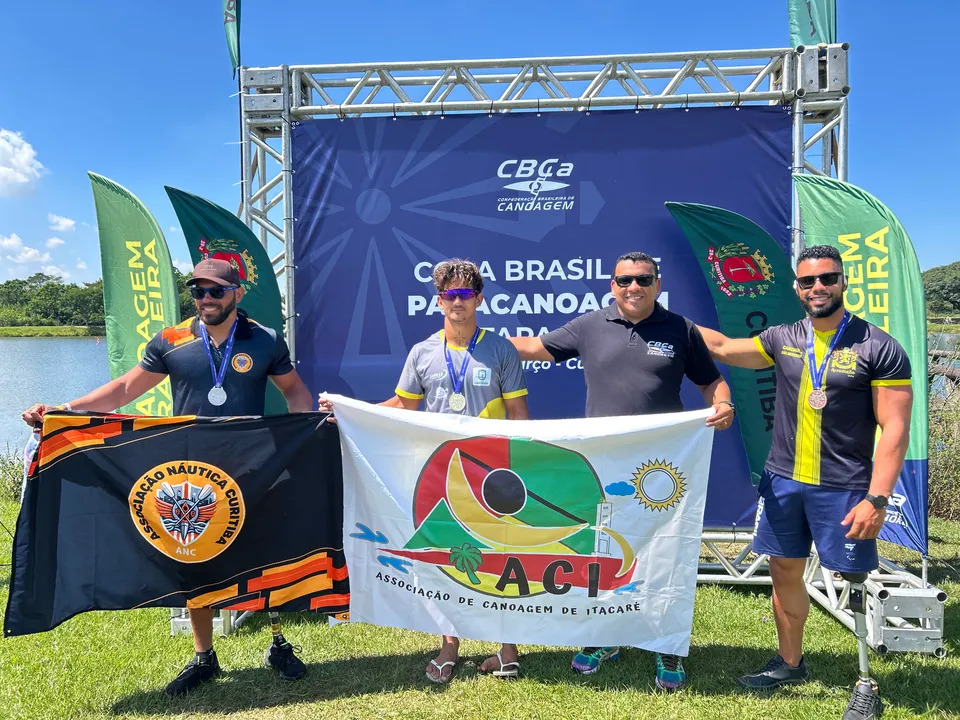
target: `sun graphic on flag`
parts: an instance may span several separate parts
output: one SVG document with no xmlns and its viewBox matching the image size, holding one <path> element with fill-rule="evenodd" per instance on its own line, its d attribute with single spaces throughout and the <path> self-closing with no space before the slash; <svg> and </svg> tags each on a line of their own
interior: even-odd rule
<svg viewBox="0 0 960 720">
<path fill-rule="evenodd" d="M 678 504 L 686 490 L 685 478 L 677 467 L 666 461 L 655 460 L 643 464 L 633 475 L 633 483 L 636 488 L 637 496 L 643 506 L 651 510 L 664 511 Z"/>
</svg>

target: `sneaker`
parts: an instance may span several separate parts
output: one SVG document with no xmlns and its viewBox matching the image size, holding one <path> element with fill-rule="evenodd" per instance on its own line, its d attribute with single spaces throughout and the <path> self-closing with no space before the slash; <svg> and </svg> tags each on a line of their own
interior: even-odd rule
<svg viewBox="0 0 960 720">
<path fill-rule="evenodd" d="M 881 718 L 883 707 L 878 687 L 874 681 L 868 683 L 860 681 L 857 685 L 852 695 L 846 711 L 842 716 L 842 720 L 874 720 Z"/>
<path fill-rule="evenodd" d="M 760 670 L 740 677 L 738 681 L 740 685 L 748 689 L 767 690 L 789 684 L 800 684 L 806 682 L 811 678 L 802 657 L 798 667 L 792 667 L 778 654 Z"/>
<path fill-rule="evenodd" d="M 211 650 L 205 658 L 201 659 L 201 655 L 196 655 L 187 664 L 174 680 L 167 685 L 164 692 L 171 697 L 180 697 L 194 690 L 202 683 L 215 678 L 222 674 L 215 651 Z"/>
<path fill-rule="evenodd" d="M 617 661 L 620 657 L 620 647 L 586 647 L 576 654 L 572 662 L 572 669 L 577 672 L 583 674 L 593 674 L 599 669 L 599 665 L 605 661 Z"/>
<path fill-rule="evenodd" d="M 667 692 L 672 692 L 680 689 L 684 687 L 686 683 L 686 674 L 682 664 L 682 660 L 678 655 L 673 655 L 656 653 L 656 676 L 655 681 L 656 687 Z"/>
<path fill-rule="evenodd" d="M 299 680 L 306 672 L 306 665 L 294 654 L 301 651 L 300 646 L 295 646 L 284 640 L 280 642 L 274 641 L 269 647 L 265 656 L 265 665 L 278 671 L 281 679 L 291 681 Z"/>
</svg>

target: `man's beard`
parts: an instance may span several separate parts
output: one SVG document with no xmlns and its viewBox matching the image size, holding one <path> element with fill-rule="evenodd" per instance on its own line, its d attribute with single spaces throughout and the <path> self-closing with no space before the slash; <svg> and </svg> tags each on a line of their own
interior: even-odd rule
<svg viewBox="0 0 960 720">
<path fill-rule="evenodd" d="M 209 319 L 203 314 L 203 308 L 201 311 L 201 316 L 205 325 L 212 326 L 216 326 L 222 324 L 225 320 L 233 311 L 236 307 L 236 301 L 234 298 L 229 305 L 217 312 L 214 316 Z"/>
<path fill-rule="evenodd" d="M 813 308 L 809 302 L 805 301 L 801 301 L 803 308 L 810 317 L 817 319 L 831 316 L 843 306 L 843 295 L 837 296 L 830 295 L 831 302 L 819 308 Z"/>
</svg>

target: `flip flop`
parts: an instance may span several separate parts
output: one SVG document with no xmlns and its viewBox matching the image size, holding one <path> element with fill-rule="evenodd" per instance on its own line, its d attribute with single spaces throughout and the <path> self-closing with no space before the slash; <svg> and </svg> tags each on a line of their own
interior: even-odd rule
<svg viewBox="0 0 960 720">
<path fill-rule="evenodd" d="M 500 667 L 496 670 L 488 671 L 480 671 L 486 674 L 490 674 L 499 679 L 515 679 L 519 677 L 520 671 L 520 665 L 519 661 L 504 663 L 500 651 L 497 651 L 496 657 Z"/>
<path fill-rule="evenodd" d="M 429 664 L 437 668 L 438 672 L 438 677 L 433 677 L 429 672 L 425 672 L 427 679 L 434 683 L 443 684 L 450 682 L 453 675 L 453 669 L 456 665 L 456 661 L 449 661 L 439 664 L 434 660 L 430 660 Z M 448 666 L 451 668 L 450 673 L 444 678 L 444 671 Z"/>
</svg>

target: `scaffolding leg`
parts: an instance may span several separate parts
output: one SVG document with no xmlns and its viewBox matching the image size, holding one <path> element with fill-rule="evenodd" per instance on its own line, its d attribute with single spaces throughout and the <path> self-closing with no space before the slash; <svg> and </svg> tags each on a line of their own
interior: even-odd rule
<svg viewBox="0 0 960 720">
<path fill-rule="evenodd" d="M 870 675 L 867 638 L 866 597 L 864 584 L 868 577 L 868 573 L 841 573 L 842 577 L 850 583 L 849 602 L 854 618 L 854 631 L 858 645 L 859 678 L 846 711 L 843 716 L 843 720 L 873 720 L 882 716 L 882 702 L 877 684 Z"/>
</svg>

